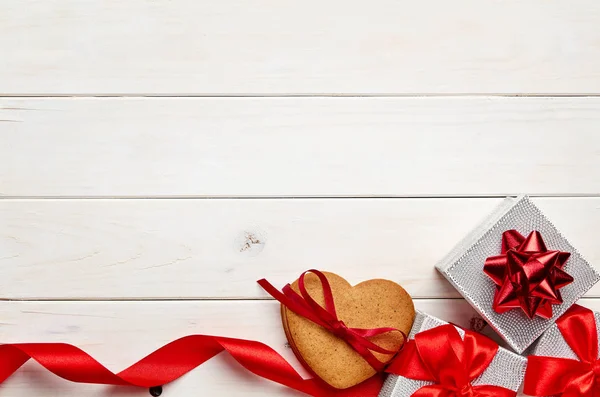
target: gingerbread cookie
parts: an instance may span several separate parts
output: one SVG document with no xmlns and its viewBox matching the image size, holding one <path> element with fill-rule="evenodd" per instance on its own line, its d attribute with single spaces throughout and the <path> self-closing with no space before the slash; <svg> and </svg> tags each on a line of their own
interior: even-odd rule
<svg viewBox="0 0 600 397">
<path fill-rule="evenodd" d="M 376 370 L 356 351 L 347 343 L 326 329 L 299 315 L 282 305 L 281 311 L 284 329 L 290 345 L 303 365 L 326 383 L 337 389 L 346 389 L 362 382 L 376 374 Z M 410 296 L 401 286 L 391 281 L 380 279 L 369 280 L 353 286 L 341 277 L 333 273 L 323 272 L 331 287 L 338 318 L 351 328 L 363 328 L 370 329 L 384 327 L 396 328 L 408 335 L 412 326 L 415 315 L 414 305 Z M 397 351 L 403 343 L 403 336 L 398 332 L 392 332 L 368 338 L 379 346 L 388 350 Z M 305 276 L 305 289 L 315 301 L 324 306 L 323 286 L 315 274 L 310 273 Z M 384 364 L 395 356 L 373 352 L 376 358 Z M 292 284 L 292 289 L 299 293 L 298 280 Z"/>
</svg>

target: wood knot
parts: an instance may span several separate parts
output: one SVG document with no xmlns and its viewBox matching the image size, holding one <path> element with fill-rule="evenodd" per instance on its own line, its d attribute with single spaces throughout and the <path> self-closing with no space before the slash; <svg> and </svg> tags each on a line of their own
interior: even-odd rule
<svg viewBox="0 0 600 397">
<path fill-rule="evenodd" d="M 259 254 L 264 248 L 265 244 L 265 239 L 263 233 L 256 230 L 246 231 L 240 233 L 235 241 L 235 249 L 239 252 L 246 255 L 251 256 L 255 256 Z"/>
<path fill-rule="evenodd" d="M 470 329 L 473 331 L 478 332 L 482 332 L 485 327 L 487 326 L 487 322 L 482 318 L 478 316 L 475 316 L 471 318 L 470 323 Z"/>
</svg>

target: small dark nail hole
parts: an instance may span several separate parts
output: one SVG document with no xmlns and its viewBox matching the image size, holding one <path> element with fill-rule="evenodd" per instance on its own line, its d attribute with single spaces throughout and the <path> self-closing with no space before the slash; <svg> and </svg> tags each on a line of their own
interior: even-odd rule
<svg viewBox="0 0 600 397">
<path fill-rule="evenodd" d="M 154 397 L 159 397 L 162 393 L 163 391 L 162 386 L 154 386 L 149 389 L 149 393 Z"/>
</svg>

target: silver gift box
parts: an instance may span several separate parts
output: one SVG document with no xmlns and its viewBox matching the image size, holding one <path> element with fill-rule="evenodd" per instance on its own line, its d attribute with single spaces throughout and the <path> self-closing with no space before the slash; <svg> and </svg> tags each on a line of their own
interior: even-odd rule
<svg viewBox="0 0 600 397">
<path fill-rule="evenodd" d="M 518 355 L 500 347 L 496 355 L 486 370 L 477 378 L 471 383 L 474 385 L 492 385 L 504 387 L 516 392 L 520 387 L 524 377 L 527 361 L 525 357 Z M 409 397 L 421 387 L 432 384 L 432 382 L 418 381 L 395 375 L 389 375 L 385 382 L 381 391 L 378 397 Z M 409 335 L 409 339 L 414 338 L 414 335 L 422 331 L 425 331 L 447 323 L 437 318 L 418 311 L 411 331 Z M 457 327 L 460 334 L 464 337 L 464 331 Z"/>
<path fill-rule="evenodd" d="M 569 346 L 560 332 L 558 325 L 554 324 L 534 343 L 528 351 L 529 355 L 543 356 L 558 357 L 579 360 L 577 356 Z M 600 330 L 600 313 L 594 312 L 595 321 L 597 330 Z M 600 358 L 600 354 L 596 354 L 598 358 Z"/>
<path fill-rule="evenodd" d="M 528 355 L 558 357 L 579 360 L 577 356 L 567 343 L 561 333 L 557 324 L 553 324 L 527 351 Z M 600 313 L 594 312 L 595 321 L 597 330 L 600 330 Z M 597 358 L 600 358 L 600 354 L 597 353 Z"/>
<path fill-rule="evenodd" d="M 600 275 L 560 233 L 536 206 L 525 196 L 505 199 L 498 208 L 435 266 L 504 340 L 518 353 L 522 353 L 571 306 L 600 279 Z M 575 281 L 561 289 L 563 304 L 553 306 L 553 317 L 549 319 L 538 317 L 530 319 L 520 310 L 514 309 L 502 314 L 496 313 L 492 307 L 496 286 L 483 271 L 484 264 L 487 258 L 501 253 L 502 232 L 514 228 L 526 237 L 534 229 L 540 232 L 548 249 L 568 252 L 572 254 L 563 268 Z"/>
</svg>

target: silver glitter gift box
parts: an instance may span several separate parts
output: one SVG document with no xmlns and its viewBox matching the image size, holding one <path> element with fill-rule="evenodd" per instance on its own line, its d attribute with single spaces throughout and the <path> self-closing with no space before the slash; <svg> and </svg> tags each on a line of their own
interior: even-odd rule
<svg viewBox="0 0 600 397">
<path fill-rule="evenodd" d="M 576 354 L 566 342 L 559 329 L 557 324 L 553 324 L 527 351 L 528 355 L 543 356 L 566 358 L 570 359 L 579 360 Z M 600 330 L 600 313 L 594 312 L 595 321 L 597 330 Z M 597 354 L 597 358 L 600 359 L 600 348 Z M 547 396 L 550 397 L 559 397 L 557 396 Z"/>
<path fill-rule="evenodd" d="M 444 258 L 435 266 L 480 314 L 487 322 L 516 352 L 521 353 L 527 348 L 571 306 L 600 279 L 599 274 L 560 233 L 536 206 L 525 195 L 515 198 L 506 198 L 498 208 Z M 536 230 L 540 232 L 549 250 L 560 250 L 571 254 L 563 269 L 574 278 L 574 282 L 560 289 L 564 303 L 557 305 L 552 305 L 553 315 L 548 319 L 537 316 L 530 320 L 522 310 L 514 309 L 502 314 L 495 312 L 492 306 L 496 287 L 492 280 L 482 271 L 487 257 L 499 255 L 501 251 L 502 233 L 511 229 L 515 229 L 525 236 Z"/>
<path fill-rule="evenodd" d="M 494 358 L 487 369 L 477 378 L 471 383 L 474 385 L 491 385 L 500 386 L 517 392 L 520 387 L 524 377 L 527 362 L 525 358 L 500 347 Z M 389 375 L 385 382 L 381 391 L 378 397 L 409 397 L 421 387 L 432 384 L 432 382 L 418 381 L 395 375 Z M 411 339 L 419 332 L 428 330 L 447 323 L 439 319 L 418 311 L 411 331 L 408 338 Z M 462 337 L 465 331 L 457 327 L 457 328 Z"/>
<path fill-rule="evenodd" d="M 577 356 L 565 340 L 560 331 L 557 324 L 553 324 L 527 351 L 529 355 L 557 357 L 579 360 Z M 600 330 L 600 313 L 594 312 L 595 321 L 597 330 Z M 598 358 L 600 358 L 600 354 L 596 354 Z"/>
</svg>

